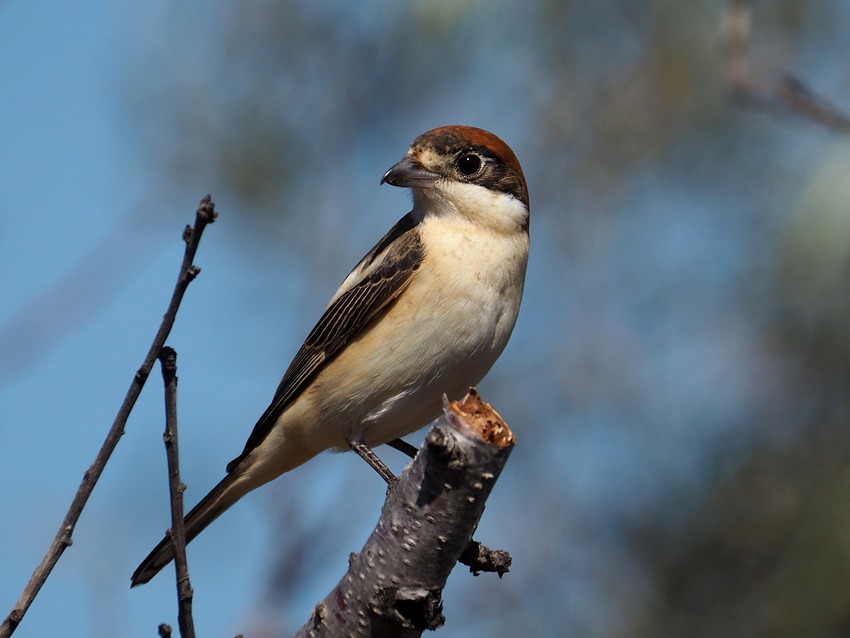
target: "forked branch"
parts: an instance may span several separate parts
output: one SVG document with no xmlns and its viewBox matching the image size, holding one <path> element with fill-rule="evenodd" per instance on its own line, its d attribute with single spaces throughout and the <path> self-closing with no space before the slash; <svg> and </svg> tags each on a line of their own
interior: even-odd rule
<svg viewBox="0 0 850 638">
<path fill-rule="evenodd" d="M 75 496 L 55 537 L 41 562 L 32 575 L 16 605 L 0 626 L 0 638 L 7 638 L 13 634 L 66 548 L 72 544 L 72 536 L 77 522 L 93 490 L 124 431 L 127 420 L 173 326 L 179 306 L 189 284 L 200 271 L 193 263 L 202 234 L 207 225 L 214 222 L 217 214 L 210 196 L 205 196 L 196 212 L 194 226 L 187 226 L 182 235 L 186 245 L 183 259 L 170 303 L 151 346 L 140 368 L 135 374 L 121 406 L 93 463 L 85 473 Z"/>
</svg>

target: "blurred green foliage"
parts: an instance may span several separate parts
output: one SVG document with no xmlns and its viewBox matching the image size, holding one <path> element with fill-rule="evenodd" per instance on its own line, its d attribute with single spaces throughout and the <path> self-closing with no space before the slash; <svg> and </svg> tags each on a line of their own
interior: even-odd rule
<svg viewBox="0 0 850 638">
<path fill-rule="evenodd" d="M 361 187 L 400 156 L 412 136 L 439 124 L 468 123 L 492 129 L 511 144 L 523 163 L 532 194 L 534 255 L 516 345 L 491 381 L 498 407 L 519 434 L 517 453 L 484 518 L 483 531 L 514 554 L 514 570 L 502 580 L 464 579 L 447 593 L 448 636 L 850 636 L 850 275 L 850 165 L 846 140 L 804 120 L 736 105 L 728 97 L 721 27 L 727 3 L 625 0 L 510 2 L 266 2 L 206 4 L 212 24 L 192 31 L 186 8 L 164 17 L 133 94 L 141 108 L 155 116 L 139 147 L 151 157 L 165 157 L 163 178 L 228 194 L 233 212 L 245 215 L 246 239 L 273 253 L 268 237 L 302 255 L 345 240 L 375 195 Z M 753 2 L 750 71 L 767 86 L 788 70 L 850 107 L 850 12 L 843 2 Z M 344 535 L 349 508 L 333 507 L 318 526 L 291 529 L 290 540 L 277 538 L 280 567 L 270 577 L 270 606 L 284 605 L 308 577 L 331 537 Z"/>
</svg>

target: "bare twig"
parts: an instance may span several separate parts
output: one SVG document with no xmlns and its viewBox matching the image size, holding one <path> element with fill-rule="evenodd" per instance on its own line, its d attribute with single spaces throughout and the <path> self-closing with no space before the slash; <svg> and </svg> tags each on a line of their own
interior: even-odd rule
<svg viewBox="0 0 850 638">
<path fill-rule="evenodd" d="M 722 30 L 726 53 L 726 76 L 732 98 L 740 102 L 792 113 L 831 130 L 843 133 L 850 133 L 850 116 L 835 107 L 794 76 L 787 74 L 774 86 L 765 85 L 752 79 L 747 61 L 747 54 L 752 22 L 750 0 L 730 0 L 724 13 Z"/>
<path fill-rule="evenodd" d="M 185 485 L 180 482 L 177 416 L 177 398 L 176 351 L 165 345 L 159 355 L 165 387 L 166 423 L 164 436 L 167 458 L 172 524 L 170 535 L 173 543 L 178 599 L 178 627 L 182 638 L 195 638 L 195 633 L 192 614 L 193 592 L 189 577 L 186 550 L 183 499 Z"/>
<path fill-rule="evenodd" d="M 122 404 L 93 463 L 86 472 L 59 530 L 41 562 L 32 575 L 17 603 L 0 627 L 0 638 L 7 638 L 12 635 L 66 548 L 72 543 L 72 535 L 78 520 L 107 462 L 124 432 L 125 424 L 146 381 L 174 323 L 179 306 L 189 284 L 200 271 L 193 262 L 203 231 L 208 223 L 212 223 L 217 215 L 210 197 L 206 196 L 201 202 L 196 214 L 194 227 L 187 226 L 183 234 L 186 247 L 183 260 L 168 309 L 142 365 L 135 374 Z"/>
<path fill-rule="evenodd" d="M 352 556 L 348 571 L 333 591 L 317 605 L 310 620 L 297 632 L 296 637 L 322 638 L 326 636 L 417 637 L 426 629 L 435 629 L 443 624 L 441 593 L 449 574 L 470 542 L 484 508 L 485 502 L 513 447 L 513 435 L 497 413 L 471 390 L 465 399 L 445 406 L 443 415 L 428 434 L 424 446 L 402 474 L 387 501 L 375 530 L 360 553 Z"/>
<path fill-rule="evenodd" d="M 510 567 L 512 562 L 512 558 L 509 553 L 503 550 L 491 550 L 477 541 L 472 540 L 458 559 L 459 562 L 469 567 L 471 572 L 474 576 L 478 576 L 482 572 L 492 572 L 497 573 L 500 578 L 506 573 L 510 571 Z"/>
</svg>

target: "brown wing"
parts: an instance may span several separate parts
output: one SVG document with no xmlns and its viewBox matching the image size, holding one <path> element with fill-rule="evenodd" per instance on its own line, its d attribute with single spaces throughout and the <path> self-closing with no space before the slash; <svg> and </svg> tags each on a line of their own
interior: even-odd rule
<svg viewBox="0 0 850 638">
<path fill-rule="evenodd" d="M 286 371 L 269 406 L 256 424 L 241 454 L 227 465 L 227 472 L 232 471 L 240 461 L 263 441 L 282 413 L 301 393 L 318 373 L 352 340 L 365 330 L 407 286 L 421 263 L 424 253 L 413 219 L 408 214 L 368 253 L 354 270 L 362 269 L 368 274 L 335 299 L 327 309 L 309 335 Z M 369 266 L 385 253 L 379 265 L 370 271 Z"/>
</svg>

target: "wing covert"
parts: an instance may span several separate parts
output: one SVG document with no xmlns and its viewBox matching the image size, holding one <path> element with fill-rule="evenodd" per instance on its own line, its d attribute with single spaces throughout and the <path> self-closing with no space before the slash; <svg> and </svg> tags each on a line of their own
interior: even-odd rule
<svg viewBox="0 0 850 638">
<path fill-rule="evenodd" d="M 256 424 L 241 454 L 227 465 L 228 473 L 266 437 L 280 415 L 300 394 L 314 377 L 352 340 L 360 334 L 403 292 L 420 266 L 424 253 L 412 216 L 408 214 L 394 226 L 351 272 L 365 272 L 361 279 L 336 295 L 297 353 L 283 377 L 269 406 Z M 378 264 L 373 268 L 368 268 L 374 263 Z"/>
</svg>

